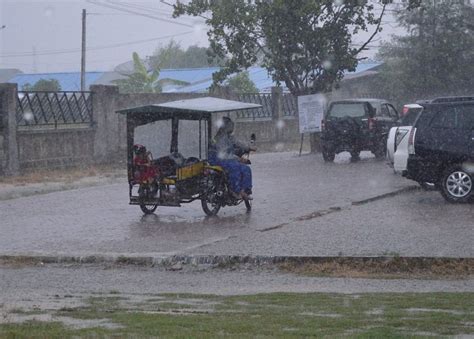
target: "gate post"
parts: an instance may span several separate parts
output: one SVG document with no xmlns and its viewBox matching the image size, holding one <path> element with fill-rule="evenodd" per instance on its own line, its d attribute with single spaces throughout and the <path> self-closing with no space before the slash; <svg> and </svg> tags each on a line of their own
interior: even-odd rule
<svg viewBox="0 0 474 339">
<path fill-rule="evenodd" d="M 89 87 L 93 95 L 93 120 L 95 128 L 94 147 L 94 161 L 101 163 L 110 161 L 111 157 L 117 156 L 119 145 L 118 117 L 115 112 L 116 108 L 116 97 L 119 93 L 118 86 L 98 85 L 93 85 Z"/>
<path fill-rule="evenodd" d="M 3 150 L 5 161 L 3 172 L 6 176 L 13 176 L 19 174 L 19 159 L 17 137 L 17 133 L 16 110 L 18 97 L 17 88 L 17 84 L 0 84 L 0 133 L 3 137 Z"/>
</svg>

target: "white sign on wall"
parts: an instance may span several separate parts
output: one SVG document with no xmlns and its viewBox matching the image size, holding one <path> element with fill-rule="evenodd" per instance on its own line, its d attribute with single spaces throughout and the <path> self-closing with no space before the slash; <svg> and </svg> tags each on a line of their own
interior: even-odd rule
<svg viewBox="0 0 474 339">
<path fill-rule="evenodd" d="M 301 134 L 305 133 L 320 132 L 321 130 L 321 122 L 323 118 L 325 106 L 326 106 L 326 97 L 322 94 L 314 94 L 312 95 L 298 96 L 297 101 L 298 99 L 299 125 L 299 129 Z"/>
</svg>

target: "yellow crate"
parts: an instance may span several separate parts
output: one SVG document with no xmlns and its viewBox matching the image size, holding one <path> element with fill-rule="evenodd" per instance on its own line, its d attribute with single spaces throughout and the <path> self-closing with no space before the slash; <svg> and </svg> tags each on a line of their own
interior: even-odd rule
<svg viewBox="0 0 474 339">
<path fill-rule="evenodd" d="M 205 163 L 203 162 L 199 162 L 194 164 L 183 167 L 177 169 L 177 179 L 179 180 L 183 180 L 191 178 L 202 174 L 203 172 Z"/>
</svg>

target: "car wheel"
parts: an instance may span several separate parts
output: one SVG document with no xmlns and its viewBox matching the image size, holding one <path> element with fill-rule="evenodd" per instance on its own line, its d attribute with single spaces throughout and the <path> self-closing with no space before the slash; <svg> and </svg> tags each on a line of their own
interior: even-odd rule
<svg viewBox="0 0 474 339">
<path fill-rule="evenodd" d="M 473 175 L 463 170 L 461 166 L 457 165 L 448 168 L 444 173 L 441 180 L 440 185 L 441 189 L 441 193 L 445 199 L 449 202 L 454 203 L 465 203 L 472 199 L 473 195 L 473 188 L 474 182 Z"/>
<path fill-rule="evenodd" d="M 351 162 L 356 162 L 360 160 L 360 152 L 358 151 L 352 151 L 350 152 L 351 156 Z"/>
<path fill-rule="evenodd" d="M 333 162 L 335 158 L 335 152 L 333 152 L 329 150 L 323 148 L 322 152 L 323 158 L 325 162 Z"/>
<path fill-rule="evenodd" d="M 381 145 L 380 145 L 372 151 L 375 156 L 375 158 L 380 160 L 381 159 L 385 159 L 386 157 L 386 150 L 385 146 Z"/>
</svg>

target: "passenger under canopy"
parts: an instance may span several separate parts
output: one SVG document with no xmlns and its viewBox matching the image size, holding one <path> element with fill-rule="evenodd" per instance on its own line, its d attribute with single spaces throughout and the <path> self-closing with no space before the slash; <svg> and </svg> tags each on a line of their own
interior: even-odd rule
<svg viewBox="0 0 474 339">
<path fill-rule="evenodd" d="M 167 120 L 171 121 L 171 140 L 169 153 L 174 154 L 179 153 L 178 149 L 179 133 L 179 121 L 184 120 L 199 121 L 198 134 L 198 155 L 199 159 L 203 159 L 203 154 L 207 158 L 207 150 L 212 138 L 212 114 L 226 112 L 239 111 L 263 107 L 258 104 L 248 103 L 211 97 L 197 98 L 173 101 L 160 104 L 154 104 L 120 110 L 117 113 L 126 115 L 127 135 L 127 156 L 129 170 L 132 166 L 133 158 L 133 148 L 135 136 L 135 128 L 155 122 L 160 121 Z"/>
</svg>

